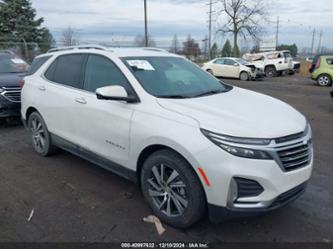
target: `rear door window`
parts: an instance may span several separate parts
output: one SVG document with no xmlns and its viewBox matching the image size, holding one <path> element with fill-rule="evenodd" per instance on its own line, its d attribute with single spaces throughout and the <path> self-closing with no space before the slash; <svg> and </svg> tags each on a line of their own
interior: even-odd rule
<svg viewBox="0 0 333 249">
<path fill-rule="evenodd" d="M 218 64 L 222 64 L 223 65 L 224 63 L 224 59 L 218 59 L 213 63 Z"/>
<path fill-rule="evenodd" d="M 224 62 L 225 65 L 234 65 L 236 62 L 234 60 L 230 59 L 225 59 Z"/>
<path fill-rule="evenodd" d="M 51 65 L 44 76 L 51 81 L 67 86 L 78 88 L 82 88 L 81 83 L 81 78 L 82 66 L 86 55 L 80 54 L 71 54 L 67 55 L 63 55 L 57 58 Z"/>
</svg>

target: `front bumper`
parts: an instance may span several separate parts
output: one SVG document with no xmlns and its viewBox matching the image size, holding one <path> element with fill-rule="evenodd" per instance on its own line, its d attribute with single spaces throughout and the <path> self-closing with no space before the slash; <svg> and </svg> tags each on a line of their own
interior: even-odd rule
<svg viewBox="0 0 333 249">
<path fill-rule="evenodd" d="M 301 196 L 305 191 L 308 182 L 306 182 L 278 196 L 268 207 L 256 208 L 247 209 L 239 208 L 235 208 L 223 207 L 210 204 L 208 206 L 209 216 L 210 222 L 217 223 L 228 220 L 233 219 L 245 217 L 255 216 L 268 213 L 275 210 L 287 205 Z"/>
<path fill-rule="evenodd" d="M 8 100 L 1 96 L 0 97 L 0 118 L 17 117 L 21 116 L 20 115 L 20 111 L 21 105 L 20 103 L 16 103 L 8 101 Z"/>
<path fill-rule="evenodd" d="M 253 215 L 264 212 L 268 212 L 283 206 L 294 200 L 304 192 L 306 182 L 310 179 L 312 173 L 313 163 L 313 149 L 311 141 L 311 133 L 309 130 L 306 135 L 298 138 L 293 136 L 287 141 L 277 139 L 278 144 L 273 144 L 271 148 L 279 148 L 285 153 L 306 153 L 298 151 L 300 147 L 303 152 L 303 146 L 307 148 L 307 161 L 301 166 L 290 169 L 289 165 L 281 163 L 281 158 L 273 156 L 274 160 L 263 160 L 243 158 L 234 156 L 225 151 L 216 145 L 213 145 L 206 149 L 195 155 L 198 167 L 203 169 L 210 183 L 208 187 L 203 180 L 203 183 L 209 207 L 210 216 L 212 220 L 219 220 L 236 216 L 244 216 Z M 234 187 L 234 180 L 239 178 L 258 183 L 262 187 L 263 191 L 255 195 L 250 195 L 240 196 L 240 187 Z M 300 154 L 290 156 L 297 157 L 290 160 L 296 160 Z M 281 200 L 286 195 L 290 197 Z M 294 194 L 289 196 L 290 192 Z M 302 185 L 301 189 L 297 188 Z"/>
</svg>

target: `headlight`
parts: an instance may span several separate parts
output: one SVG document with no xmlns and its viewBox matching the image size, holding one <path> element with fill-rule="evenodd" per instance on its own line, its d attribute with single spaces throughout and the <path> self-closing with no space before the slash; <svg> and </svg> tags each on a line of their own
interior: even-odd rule
<svg viewBox="0 0 333 249">
<path fill-rule="evenodd" d="M 242 145 L 253 145 L 258 146 L 263 145 L 267 145 L 272 141 L 268 139 L 246 138 L 235 137 L 219 134 L 201 129 L 202 133 L 210 140 L 224 150 L 231 154 L 239 157 L 255 159 L 272 160 L 272 157 L 267 152 L 255 149 L 249 148 L 239 147 Z M 238 143 L 240 146 L 233 145 Z"/>
</svg>

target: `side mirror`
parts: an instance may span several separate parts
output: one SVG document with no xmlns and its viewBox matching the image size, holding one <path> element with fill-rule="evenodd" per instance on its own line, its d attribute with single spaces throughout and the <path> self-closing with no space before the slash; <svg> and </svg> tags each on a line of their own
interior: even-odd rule
<svg viewBox="0 0 333 249">
<path fill-rule="evenodd" d="M 234 66 L 237 67 L 240 65 L 236 62 L 235 64 L 234 62 Z"/>
<path fill-rule="evenodd" d="M 103 100 L 123 101 L 125 101 L 129 103 L 137 103 L 138 101 L 138 99 L 136 97 L 132 96 L 128 96 L 128 95 L 124 87 L 118 85 L 114 85 L 112 86 L 108 86 L 96 89 L 96 95 L 98 99 Z"/>
</svg>

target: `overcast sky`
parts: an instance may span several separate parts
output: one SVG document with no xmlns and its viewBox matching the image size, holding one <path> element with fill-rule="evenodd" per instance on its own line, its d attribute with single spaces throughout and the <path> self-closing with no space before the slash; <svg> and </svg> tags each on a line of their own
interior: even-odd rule
<svg viewBox="0 0 333 249">
<path fill-rule="evenodd" d="M 37 10 L 39 16 L 44 17 L 46 25 L 58 40 L 61 33 L 69 25 L 78 30 L 81 41 L 109 41 L 116 40 L 120 42 L 131 39 L 138 34 L 143 34 L 143 0 L 32 0 L 33 5 Z M 333 0 L 270 0 L 269 5 L 271 23 L 265 24 L 266 29 L 265 38 L 274 36 L 276 27 L 275 23 L 277 16 L 280 16 L 280 43 L 295 43 L 302 47 L 311 47 L 312 29 L 323 30 L 323 37 L 322 44 L 327 47 L 333 48 Z M 174 33 L 181 37 L 191 34 L 198 39 L 203 39 L 207 32 L 208 0 L 147 0 L 148 4 L 149 30 L 151 35 L 160 43 L 170 43 Z M 220 44 L 226 38 L 214 33 L 214 37 Z M 319 35 L 317 35 L 315 44 L 318 46 Z"/>
</svg>

